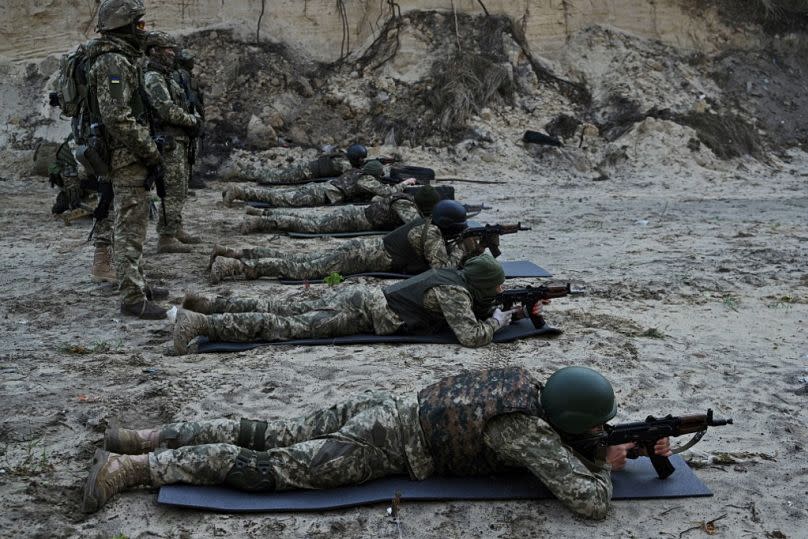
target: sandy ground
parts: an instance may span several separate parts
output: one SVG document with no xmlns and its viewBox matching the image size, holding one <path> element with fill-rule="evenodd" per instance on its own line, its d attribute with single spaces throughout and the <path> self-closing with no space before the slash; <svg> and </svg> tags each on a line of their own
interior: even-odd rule
<svg viewBox="0 0 808 539">
<path fill-rule="evenodd" d="M 694 537 L 706 534 L 701 524 L 715 519 L 717 537 L 806 537 L 808 476 L 804 453 L 808 439 L 805 404 L 808 393 L 808 225 L 806 221 L 808 154 L 793 152 L 764 165 L 754 160 L 717 161 L 705 150 L 692 155 L 677 136 L 651 124 L 649 134 L 627 134 L 629 160 L 602 182 L 568 172 L 574 150 L 532 153 L 507 140 L 493 149 L 449 156 L 445 150 L 404 151 L 411 163 L 433 165 L 440 173 L 501 180 L 501 185 L 455 184 L 462 200 L 490 203 L 495 209 L 481 216 L 487 222 L 523 221 L 532 231 L 502 238 L 503 259 L 527 258 L 588 289 L 586 297 L 555 300 L 547 318 L 566 332 L 554 340 L 531 340 L 473 350 L 455 346 L 273 347 L 239 354 L 174 356 L 169 346 L 171 328 L 167 322 L 146 322 L 120 316 L 116 296 L 88 280 L 93 248 L 83 243 L 90 225 L 87 221 L 68 227 L 48 216 L 53 195 L 45 180 L 26 178 L 1 181 L 0 335 L 2 339 L 0 453 L 0 536 L 108 537 L 121 533 L 129 537 L 319 537 L 400 536 L 383 505 L 312 514 L 228 515 L 177 510 L 156 505 L 153 491 L 134 491 L 118 497 L 95 515 L 83 516 L 77 507 L 90 458 L 111 418 L 131 427 L 144 427 L 175 420 L 223 417 L 288 417 L 334 402 L 365 388 L 411 391 L 459 369 L 521 364 L 543 377 L 563 365 L 589 365 L 602 371 L 617 388 L 621 420 L 641 419 L 650 414 L 703 412 L 709 407 L 736 420 L 734 426 L 711 430 L 689 456 L 715 497 L 616 503 L 605 522 L 578 520 L 555 501 L 478 503 L 404 503 L 400 530 L 403 537 L 510 537 L 543 536 Z M 339 240 L 294 241 L 284 237 L 238 236 L 241 210 L 222 208 L 218 183 L 189 200 L 186 222 L 208 242 L 189 255 L 157 255 L 153 226 L 145 249 L 147 274 L 171 287 L 173 304 L 188 290 L 299 294 L 300 290 L 270 282 L 207 284 L 205 268 L 211 243 L 226 240 L 245 244 L 266 241 L 296 249 L 328 247 Z"/>
</svg>

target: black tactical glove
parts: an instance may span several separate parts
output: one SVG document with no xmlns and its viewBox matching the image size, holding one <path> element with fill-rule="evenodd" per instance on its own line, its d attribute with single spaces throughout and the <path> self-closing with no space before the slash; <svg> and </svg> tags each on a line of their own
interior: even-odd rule
<svg viewBox="0 0 808 539">
<path fill-rule="evenodd" d="M 192 127 L 188 127 L 184 129 L 188 137 L 194 139 L 199 138 L 203 131 L 204 123 L 201 118 L 197 118 L 197 123 Z"/>
<path fill-rule="evenodd" d="M 98 188 L 99 200 L 93 214 L 95 219 L 99 221 L 103 220 L 108 216 L 110 208 L 114 198 L 113 188 L 111 182 L 107 181 L 99 181 Z"/>
<path fill-rule="evenodd" d="M 164 185 L 165 170 L 161 161 L 160 163 L 147 166 L 147 175 L 144 182 L 144 188 L 149 191 L 156 185 L 158 185 L 158 195 L 160 195 L 160 185 Z"/>
</svg>

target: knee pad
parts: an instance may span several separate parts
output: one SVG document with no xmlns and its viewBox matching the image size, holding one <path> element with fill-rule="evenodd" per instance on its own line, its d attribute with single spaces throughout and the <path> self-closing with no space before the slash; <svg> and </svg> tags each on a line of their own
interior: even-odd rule
<svg viewBox="0 0 808 539">
<path fill-rule="evenodd" d="M 240 421 L 240 426 L 237 444 L 239 447 L 262 451 L 266 450 L 265 435 L 268 425 L 266 421 L 251 420 L 243 418 Z"/>
<path fill-rule="evenodd" d="M 270 460 L 268 453 L 261 451 L 255 451 L 242 448 L 233 467 L 228 473 L 224 481 L 226 485 L 242 490 L 249 491 L 271 491 L 275 489 L 275 480 L 272 472 Z"/>
</svg>

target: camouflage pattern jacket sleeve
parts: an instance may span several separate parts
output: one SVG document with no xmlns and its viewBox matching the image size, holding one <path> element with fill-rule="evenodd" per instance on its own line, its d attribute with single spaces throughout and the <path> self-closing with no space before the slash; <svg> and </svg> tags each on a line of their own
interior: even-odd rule
<svg viewBox="0 0 808 539">
<path fill-rule="evenodd" d="M 360 177 L 356 185 L 360 188 L 374 195 L 388 196 L 400 192 L 402 192 L 405 186 L 401 185 L 402 184 L 388 185 L 384 184 L 371 175 L 365 174 Z"/>
<path fill-rule="evenodd" d="M 461 345 L 469 347 L 480 347 L 491 343 L 494 333 L 499 327 L 498 323 L 492 318 L 482 321 L 478 320 L 473 311 L 473 300 L 469 292 L 464 287 L 453 285 L 441 285 L 429 289 L 424 296 L 424 305 L 428 310 L 441 313 L 457 338 Z"/>
<path fill-rule="evenodd" d="M 197 117 L 183 109 L 176 101 L 185 98 L 178 93 L 184 92 L 173 79 L 156 70 L 149 70 L 144 74 L 145 84 L 145 90 L 151 106 L 155 112 L 161 124 L 180 127 L 195 127 L 197 123 Z M 175 85 L 174 89 L 168 86 Z"/>
<path fill-rule="evenodd" d="M 403 223 L 407 223 L 421 217 L 421 215 L 415 203 L 407 199 L 400 199 L 392 202 L 390 206 L 393 211 Z"/>
<path fill-rule="evenodd" d="M 558 434 L 541 418 L 517 413 L 498 416 L 485 425 L 484 442 L 505 464 L 526 468 L 538 478 L 564 505 L 577 514 L 591 519 L 603 519 L 607 514 L 612 493 L 610 466 L 606 465 L 585 464 L 562 442 Z"/>
<path fill-rule="evenodd" d="M 447 245 L 440 230 L 437 226 L 428 223 L 421 226 L 414 227 L 408 234 L 408 239 L 415 251 L 425 259 L 432 269 L 444 268 L 455 269 L 459 268 L 467 256 L 463 243 Z"/>
<path fill-rule="evenodd" d="M 107 53 L 100 56 L 95 60 L 89 74 L 89 85 L 95 88 L 101 120 L 111 140 L 112 158 L 113 169 L 128 165 L 137 160 L 141 160 L 148 164 L 159 162 L 160 158 L 158 150 L 150 135 L 148 127 L 138 122 L 133 111 L 132 104 L 136 99 L 141 82 L 139 69 L 124 55 L 116 53 Z"/>
</svg>

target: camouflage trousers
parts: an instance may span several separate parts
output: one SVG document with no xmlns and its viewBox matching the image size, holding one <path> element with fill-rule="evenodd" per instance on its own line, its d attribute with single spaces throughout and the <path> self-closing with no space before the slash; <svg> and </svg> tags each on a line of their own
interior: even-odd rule
<svg viewBox="0 0 808 539">
<path fill-rule="evenodd" d="M 365 215 L 365 206 L 360 206 L 347 205 L 316 213 L 295 213 L 274 209 L 265 210 L 262 217 L 266 224 L 267 229 L 293 232 L 314 233 L 325 233 L 367 231 L 373 230 L 373 226 Z"/>
<path fill-rule="evenodd" d="M 113 256 L 122 303 L 126 305 L 145 300 L 145 281 L 142 269 L 142 261 L 143 245 L 146 237 L 148 221 L 150 194 L 144 188 L 144 183 L 147 173 L 146 168 L 137 162 L 113 171 L 110 175 L 114 192 L 114 243 Z"/>
<path fill-rule="evenodd" d="M 414 479 L 423 479 L 432 473 L 433 467 L 418 420 L 418 402 L 415 396 L 399 398 L 385 392 L 367 392 L 362 395 L 308 415 L 292 419 L 268 421 L 264 437 L 265 451 L 260 452 L 268 464 L 276 490 L 327 488 L 355 484 L 389 475 L 408 473 Z M 153 486 L 182 482 L 193 484 L 220 484 L 225 482 L 242 448 L 238 445 L 241 422 L 233 420 L 214 420 L 166 425 L 160 429 L 161 444 L 177 448 L 150 453 L 149 462 Z"/>
<path fill-rule="evenodd" d="M 293 188 L 256 188 L 237 186 L 228 188 L 236 194 L 236 198 L 240 200 L 266 202 L 275 207 L 304 207 L 332 205 L 343 201 L 344 197 L 342 191 L 327 182 L 322 183 L 309 183 Z"/>
<path fill-rule="evenodd" d="M 105 247 L 112 246 L 114 237 L 113 233 L 114 217 L 109 215 L 103 219 L 94 223 L 95 229 L 93 233 L 94 245 L 96 247 Z"/>
<path fill-rule="evenodd" d="M 358 284 L 339 286 L 335 293 L 311 300 L 292 302 L 259 301 L 254 299 L 228 299 L 226 305 L 228 313 L 207 315 L 207 335 L 211 341 L 225 341 L 248 342 L 259 340 L 269 341 L 302 338 L 323 338 L 366 333 L 381 335 L 395 334 L 404 324 L 396 313 L 390 309 L 381 288 Z"/>
<path fill-rule="evenodd" d="M 250 278 L 267 277 L 284 277 L 298 280 L 323 278 L 334 272 L 346 275 L 358 273 L 392 271 L 392 260 L 386 250 L 381 237 L 350 240 L 329 251 L 290 255 L 288 252 L 262 248 L 246 251 L 253 256 L 241 259 L 247 269 L 246 273 Z"/>
<path fill-rule="evenodd" d="M 162 203 L 166 211 L 160 210 L 156 229 L 159 235 L 175 236 L 182 229 L 182 211 L 187 197 L 188 187 L 188 140 L 181 138 L 175 138 L 175 149 L 165 151 L 163 155 L 165 174 L 166 196 Z"/>
</svg>

